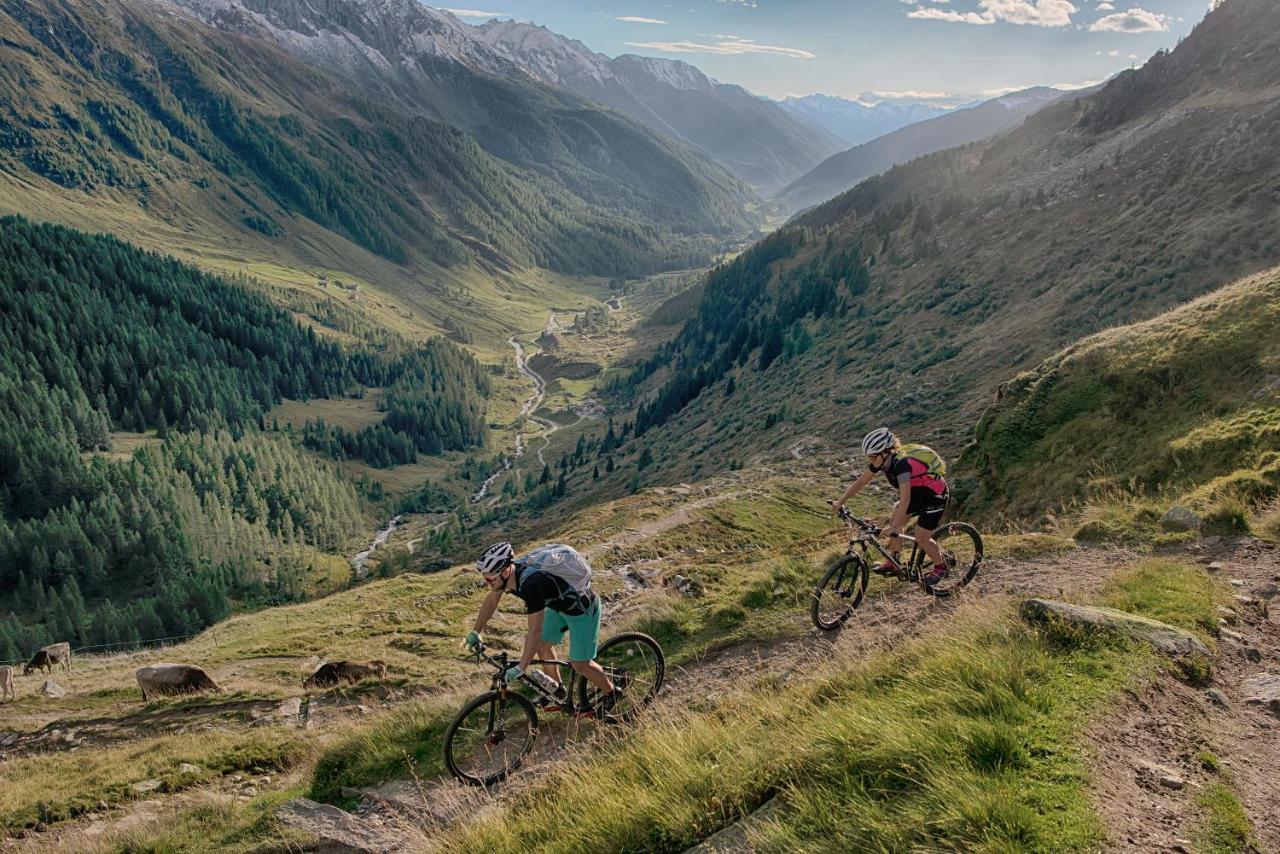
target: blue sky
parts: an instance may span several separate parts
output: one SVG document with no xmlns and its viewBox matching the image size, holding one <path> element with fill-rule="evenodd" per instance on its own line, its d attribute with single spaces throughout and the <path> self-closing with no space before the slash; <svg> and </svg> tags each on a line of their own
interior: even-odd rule
<svg viewBox="0 0 1280 854">
<path fill-rule="evenodd" d="M 492 16 L 532 21 L 572 37 L 609 56 L 630 53 L 687 60 L 721 81 L 738 83 L 755 92 L 775 97 L 819 91 L 854 98 L 870 93 L 932 93 L 945 97 L 988 95 L 1032 85 L 1084 85 L 1146 60 L 1157 49 L 1174 46 L 1207 12 L 1207 0 L 929 0 L 485 0 L 468 0 L 447 6 L 472 24 Z"/>
</svg>

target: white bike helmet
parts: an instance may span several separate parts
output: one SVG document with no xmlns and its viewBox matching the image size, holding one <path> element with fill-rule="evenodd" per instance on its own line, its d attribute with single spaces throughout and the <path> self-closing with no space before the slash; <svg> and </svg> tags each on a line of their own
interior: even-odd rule
<svg viewBox="0 0 1280 854">
<path fill-rule="evenodd" d="M 480 573 L 488 575 L 495 574 L 503 569 L 512 558 L 514 553 L 512 545 L 507 542 L 500 542 L 488 548 L 477 561 L 477 569 Z"/>
<path fill-rule="evenodd" d="M 894 434 L 886 428 L 882 427 L 869 432 L 862 440 L 862 450 L 865 455 L 871 456 L 883 453 L 893 448 L 896 440 Z"/>
</svg>

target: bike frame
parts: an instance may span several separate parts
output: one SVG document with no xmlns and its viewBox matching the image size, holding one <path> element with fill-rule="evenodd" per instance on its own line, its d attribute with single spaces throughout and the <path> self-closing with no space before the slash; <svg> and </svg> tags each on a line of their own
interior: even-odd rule
<svg viewBox="0 0 1280 854">
<path fill-rule="evenodd" d="M 911 557 L 904 564 L 897 560 L 879 541 L 882 528 L 853 516 L 846 508 L 841 508 L 841 517 L 852 530 L 858 531 L 858 535 L 850 541 L 847 554 L 853 557 L 855 548 L 861 548 L 862 558 L 866 561 L 869 547 L 877 552 L 887 561 L 894 566 L 902 580 L 912 580 L 911 573 L 917 571 L 922 550 L 915 537 L 903 533 L 898 535 L 898 539 L 912 543 Z"/>
<path fill-rule="evenodd" d="M 503 695 L 511 688 L 510 683 L 506 678 L 506 672 L 512 665 L 508 652 L 504 651 L 492 656 L 486 654 L 485 648 L 482 644 L 476 654 L 477 658 L 487 662 L 496 669 L 492 682 L 492 689 Z M 563 709 L 572 714 L 576 711 L 569 685 L 562 680 L 567 696 L 563 702 L 532 680 L 525 680 L 523 684 L 532 689 L 538 696 L 561 705 Z M 571 662 L 555 659 L 535 659 L 530 662 L 530 668 L 540 665 L 553 664 L 559 667 L 572 669 Z"/>
</svg>

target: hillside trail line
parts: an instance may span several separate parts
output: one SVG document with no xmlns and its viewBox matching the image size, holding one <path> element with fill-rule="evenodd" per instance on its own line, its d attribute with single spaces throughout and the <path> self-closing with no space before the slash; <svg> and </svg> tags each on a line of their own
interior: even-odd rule
<svg viewBox="0 0 1280 854">
<path fill-rule="evenodd" d="M 889 650 L 917 636 L 926 634 L 950 618 L 961 604 L 980 596 L 1081 596 L 1096 591 L 1107 579 L 1137 557 L 1133 552 L 1102 547 L 1022 560 L 992 559 L 963 593 L 945 601 L 922 595 L 914 586 L 891 584 L 875 591 L 842 630 L 825 635 L 813 629 L 807 614 L 807 595 L 799 596 L 793 613 L 773 638 L 747 641 L 707 651 L 683 665 L 669 665 L 667 678 L 653 713 L 673 712 L 690 706 L 711 708 L 718 699 L 766 677 L 780 684 L 817 675 L 834 660 L 855 661 L 878 651 Z M 545 721 L 533 754 L 516 774 L 491 794 L 444 777 L 419 780 L 399 779 L 366 789 L 354 817 L 396 827 L 428 841 L 483 808 L 510 802 L 554 769 L 589 753 L 598 740 L 617 737 L 623 732 L 551 716 Z M 656 523 L 660 527 L 675 517 L 685 518 L 688 505 Z M 612 633 L 613 618 L 606 617 L 602 638 Z M 607 547 L 621 541 L 615 537 L 593 548 Z M 699 506 L 715 503 L 704 499 Z"/>
</svg>

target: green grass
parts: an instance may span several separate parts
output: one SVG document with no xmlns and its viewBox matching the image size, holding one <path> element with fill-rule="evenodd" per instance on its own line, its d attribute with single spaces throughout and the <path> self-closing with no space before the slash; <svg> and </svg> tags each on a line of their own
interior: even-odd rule
<svg viewBox="0 0 1280 854">
<path fill-rule="evenodd" d="M 768 819 L 746 825 L 750 843 L 763 851 L 845 850 L 1086 851 L 1102 845 L 1105 831 L 1087 796 L 1088 768 L 1081 742 L 1089 721 L 1121 686 L 1149 671 L 1151 652 L 1113 636 L 1056 638 L 1021 624 L 1010 604 L 967 603 L 950 625 L 901 649 L 855 663 L 837 663 L 818 677 L 798 684 L 761 680 L 707 712 L 685 708 L 646 722 L 618 742 L 577 757 L 505 806 L 446 837 L 445 850 L 523 851 L 532 849 L 680 851 L 769 802 Z M 1192 567 L 1142 565 L 1108 592 L 1109 602 L 1124 598 L 1147 613 L 1195 625 L 1214 602 L 1213 590 L 1194 583 Z"/>
<path fill-rule="evenodd" d="M 1133 539 L 1131 527 L 1151 528 L 1148 510 L 1158 518 L 1174 501 L 1184 502 L 1203 516 L 1205 533 L 1231 534 L 1248 531 L 1251 509 L 1280 492 L 1280 404 L 1270 382 L 1280 365 L 1280 348 L 1273 333 L 1280 311 L 1280 273 L 1272 271 L 1231 284 L 1212 294 L 1140 324 L 1111 330 L 1080 341 L 1005 385 L 1001 400 L 981 418 L 974 447 L 960 460 L 958 490 L 968 510 L 1025 517 L 1080 501 L 1105 506 L 1083 520 L 1082 534 L 1094 539 Z"/>
<path fill-rule="evenodd" d="M 1111 579 L 1102 587 L 1100 604 L 1137 614 L 1195 632 L 1211 645 L 1218 634 L 1218 614 L 1216 609 L 1223 594 L 1210 576 L 1194 565 L 1172 560 L 1155 559 L 1142 562 L 1129 572 Z"/>
<path fill-rule="evenodd" d="M 309 796 L 317 800 L 334 803 L 344 803 L 350 800 L 341 794 L 344 787 L 359 788 L 405 777 L 431 778 L 444 773 L 442 742 L 444 732 L 453 716 L 465 700 L 462 695 L 449 694 L 445 697 L 407 707 L 393 712 L 374 724 L 349 735 L 336 746 L 326 751 L 317 764 L 310 786 Z"/>
<path fill-rule="evenodd" d="M 1211 782 L 1196 794 L 1195 802 L 1201 811 L 1201 818 L 1195 837 L 1198 849 L 1206 854 L 1242 854 L 1259 850 L 1253 839 L 1253 827 L 1238 797 L 1225 785 L 1219 782 Z"/>
<path fill-rule="evenodd" d="M 63 821 L 96 808 L 100 802 L 113 807 L 142 796 L 130 789 L 131 784 L 156 778 L 163 783 L 163 791 L 172 792 L 208 781 L 225 774 L 258 768 L 280 772 L 306 759 L 310 749 L 296 733 L 263 729 L 232 733 L 220 732 L 161 736 L 137 740 L 120 746 L 62 753 L 51 756 L 37 754 L 8 760 L 0 787 L 0 831 Z M 201 767 L 198 773 L 179 774 L 178 767 L 185 762 Z"/>
<path fill-rule="evenodd" d="M 165 818 L 162 822 L 130 829 L 91 849 L 92 854 L 176 854 L 180 852 L 216 851 L 220 854 L 246 854 L 268 850 L 292 851 L 305 850 L 312 837 L 305 833 L 282 824 L 274 815 L 275 810 L 289 800 L 306 794 L 300 787 L 294 786 L 261 795 L 244 804 L 204 802 Z M 263 848 L 268 838 L 274 847 Z"/>
</svg>

